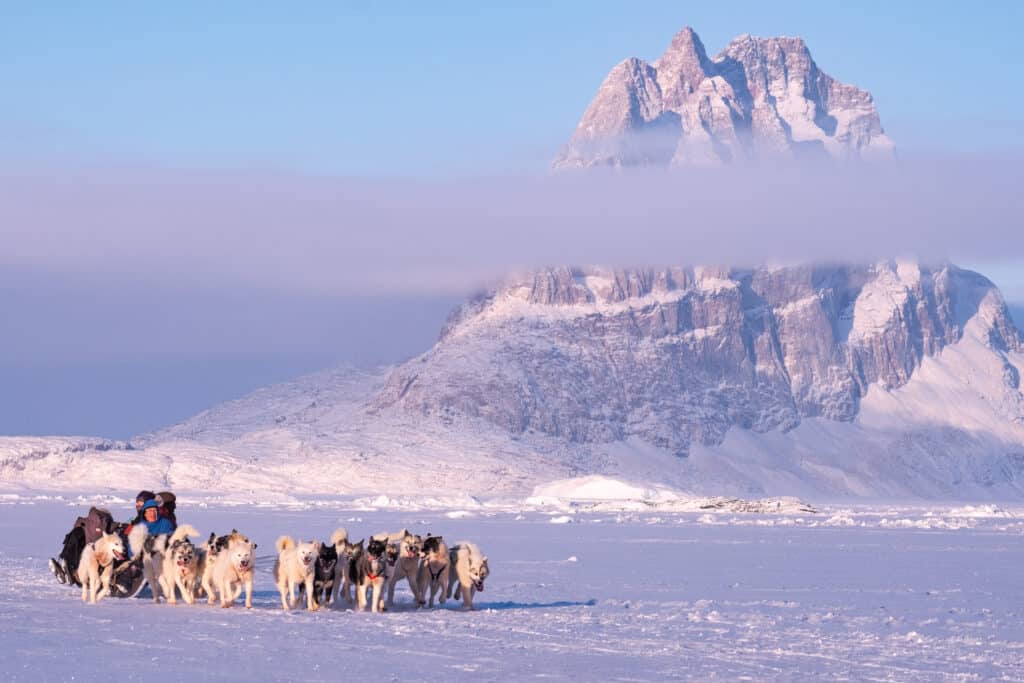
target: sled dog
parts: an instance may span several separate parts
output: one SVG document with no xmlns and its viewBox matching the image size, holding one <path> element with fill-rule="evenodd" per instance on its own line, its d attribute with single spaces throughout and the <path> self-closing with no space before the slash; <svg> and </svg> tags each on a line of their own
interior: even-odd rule
<svg viewBox="0 0 1024 683">
<path fill-rule="evenodd" d="M 475 592 L 484 590 L 484 582 L 489 574 L 488 560 L 474 543 L 462 541 L 452 547 L 449 554 L 450 564 L 450 577 L 447 589 L 447 596 L 452 598 L 452 591 L 454 587 L 454 599 L 463 599 L 463 609 L 473 610 L 473 599 Z"/>
<path fill-rule="evenodd" d="M 233 532 L 229 537 L 223 549 L 218 552 L 214 564 L 212 582 L 219 596 L 221 607 L 227 608 L 233 605 L 244 589 L 246 594 L 245 601 L 246 608 L 251 608 L 254 577 L 255 550 L 257 545 L 238 532 Z"/>
<path fill-rule="evenodd" d="M 214 570 L 217 554 L 226 547 L 232 534 L 236 534 L 237 530 L 233 529 L 231 534 L 219 536 L 212 532 L 206 542 L 197 548 L 197 586 L 194 590 L 196 594 L 202 593 L 206 596 L 208 604 L 213 604 L 216 600 L 216 589 L 213 583 Z"/>
<path fill-rule="evenodd" d="M 196 546 L 187 538 L 191 536 L 198 536 L 199 532 L 192 525 L 184 524 L 178 527 L 168 539 L 163 557 L 161 572 L 159 577 L 160 587 L 169 604 L 176 604 L 176 589 L 180 592 L 183 600 L 191 606 L 195 601 L 195 588 L 198 577 L 198 558 Z"/>
<path fill-rule="evenodd" d="M 113 564 L 115 560 L 123 560 L 125 556 L 125 549 L 122 540 L 115 534 L 103 533 L 101 537 L 92 543 L 86 545 L 81 555 L 77 572 L 77 577 L 82 586 L 82 600 L 95 604 L 110 593 L 110 585 L 113 574 Z"/>
<path fill-rule="evenodd" d="M 335 576 L 338 563 L 338 553 L 336 547 L 328 542 L 320 543 L 319 553 L 314 563 L 313 596 L 314 603 L 319 607 L 327 606 L 333 599 Z M 299 596 L 301 600 L 305 589 L 305 584 L 299 584 Z"/>
<path fill-rule="evenodd" d="M 163 593 L 162 589 L 163 585 L 162 577 L 165 556 L 167 549 L 169 534 L 163 534 L 154 536 L 149 534 L 145 524 L 136 524 L 131 530 L 128 540 L 134 559 L 140 562 L 146 582 L 150 588 L 154 602 L 159 603 Z"/>
<path fill-rule="evenodd" d="M 372 594 L 370 605 L 373 612 L 379 612 L 382 604 L 382 591 L 384 586 L 386 566 L 385 554 L 386 550 L 386 543 L 372 538 L 363 551 L 361 541 L 359 545 L 359 551 L 349 560 L 349 582 L 355 586 L 357 607 L 358 611 L 365 611 L 367 604 L 367 590 L 371 590 Z"/>
<path fill-rule="evenodd" d="M 307 610 L 314 611 L 320 607 L 314 599 L 315 566 L 320 550 L 320 542 L 304 542 L 300 539 L 297 544 L 290 536 L 281 536 L 276 543 L 278 557 L 273 570 L 276 585 L 280 593 L 283 610 L 291 610 L 295 605 L 295 597 L 298 586 L 303 586 L 306 596 Z"/>
<path fill-rule="evenodd" d="M 450 565 L 449 551 L 444 542 L 442 536 L 432 536 L 428 534 L 424 540 L 421 550 L 421 563 L 417 580 L 420 592 L 418 598 L 419 605 L 433 607 L 435 596 L 439 594 L 439 602 L 443 605 L 446 601 L 446 596 Z"/>
<path fill-rule="evenodd" d="M 420 555 L 423 541 L 421 537 L 405 531 L 403 536 L 399 541 L 399 555 L 388 585 L 387 605 L 392 607 L 394 600 L 394 595 L 397 584 L 403 579 L 407 580 L 414 598 L 418 603 L 419 597 L 418 578 L 420 563 Z"/>
<path fill-rule="evenodd" d="M 334 573 L 331 591 L 327 601 L 331 603 L 336 602 L 343 586 L 347 586 L 348 545 L 348 531 L 344 528 L 338 528 L 331 534 L 330 545 L 334 547 L 337 556 L 337 560 L 334 566 Z M 350 602 L 350 596 L 346 589 L 344 597 L 346 602 Z"/>
<path fill-rule="evenodd" d="M 335 589 L 336 593 L 341 595 L 346 603 L 352 604 L 352 583 L 350 579 L 349 567 L 353 558 L 364 550 L 364 539 L 357 543 L 347 541 L 347 534 L 344 538 L 337 538 L 338 531 L 335 536 L 331 540 L 338 539 L 335 545 L 338 551 L 339 560 L 336 566 Z M 337 594 L 334 599 L 337 600 Z"/>
</svg>

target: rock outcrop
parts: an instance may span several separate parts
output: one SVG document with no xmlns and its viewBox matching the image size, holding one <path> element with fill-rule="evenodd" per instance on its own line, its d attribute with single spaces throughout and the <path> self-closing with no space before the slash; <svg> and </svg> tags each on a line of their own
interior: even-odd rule
<svg viewBox="0 0 1024 683">
<path fill-rule="evenodd" d="M 726 268 L 670 268 L 659 270 L 548 269 L 519 278 L 469 302 L 454 313 L 435 348 L 397 369 L 374 401 L 376 410 L 391 407 L 444 420 L 460 415 L 484 419 L 512 434 L 539 433 L 582 443 L 603 443 L 634 437 L 684 456 L 692 444 L 718 445 L 732 426 L 759 432 L 790 429 L 809 416 L 849 422 L 857 415 L 859 402 L 872 384 L 891 389 L 905 384 L 924 359 L 960 339 L 968 320 L 979 321 L 993 350 L 1024 350 L 1024 344 L 997 289 L 983 276 L 951 266 L 929 268 L 910 263 L 887 262 L 869 266 L 797 267 L 733 270 Z"/>
</svg>

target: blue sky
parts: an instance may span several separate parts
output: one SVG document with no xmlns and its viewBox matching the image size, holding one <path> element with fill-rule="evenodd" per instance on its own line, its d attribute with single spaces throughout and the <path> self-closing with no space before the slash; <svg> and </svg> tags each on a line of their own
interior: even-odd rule
<svg viewBox="0 0 1024 683">
<path fill-rule="evenodd" d="M 823 71 L 873 92 L 886 130 L 906 159 L 957 156 L 1016 158 L 1024 149 L 1024 93 L 1018 32 L 1024 18 L 1024 2 L 951 3 L 693 2 L 519 2 L 515 3 L 223 2 L 4 3 L 0 50 L 5 75 L 0 93 L 0 170 L 43 169 L 42 176 L 115 168 L 122 179 L 156 174 L 172 198 L 179 185 L 206 173 L 265 178 L 344 178 L 457 182 L 476 176 L 539 175 L 573 129 L 609 68 L 630 55 L 655 60 L 682 26 L 693 26 L 712 55 L 738 34 L 803 36 Z M 174 245 L 175 226 L 165 221 L 158 236 L 156 226 L 138 225 L 149 257 L 165 239 L 173 256 L 134 264 L 125 243 L 140 244 L 135 234 L 85 236 L 81 258 L 65 243 L 66 266 L 43 268 L 9 254 L 0 272 L 0 433 L 72 433 L 124 437 L 165 425 L 254 387 L 337 362 L 392 362 L 428 348 L 460 292 L 444 289 L 377 293 L 297 291 L 268 283 L 205 282 L 181 263 L 184 257 L 223 271 L 245 270 L 227 237 L 205 253 L 202 225 Z M 970 264 L 993 277 L 1011 299 L 1024 302 L 1023 254 L 987 248 Z M 235 225 L 224 227 L 252 257 L 273 249 L 274 232 L 254 241 Z M 78 214 L 94 227 L 117 210 L 112 206 Z M 166 218 L 177 208 L 157 201 Z M 312 232 L 303 248 L 319 248 Z M 188 180 L 159 175 L 170 169 Z"/>
<path fill-rule="evenodd" d="M 23 3 L 6 9 L 0 32 L 0 58 L 6 66 L 0 101 L 0 153 L 17 158 L 49 157 L 68 161 L 131 160 L 189 166 L 271 166 L 350 175 L 432 175 L 541 169 L 570 132 L 607 71 L 627 55 L 655 59 L 682 25 L 693 25 L 712 54 L 739 33 L 802 35 L 822 68 L 839 79 L 867 88 L 875 95 L 887 131 L 903 151 L 999 152 L 1024 145 L 1024 88 L 1019 88 L 1021 60 L 1017 31 L 1024 18 L 1024 3 L 736 2 L 723 6 L 707 2 L 407 3 L 326 2 L 286 3 L 229 2 L 103 3 Z"/>
</svg>

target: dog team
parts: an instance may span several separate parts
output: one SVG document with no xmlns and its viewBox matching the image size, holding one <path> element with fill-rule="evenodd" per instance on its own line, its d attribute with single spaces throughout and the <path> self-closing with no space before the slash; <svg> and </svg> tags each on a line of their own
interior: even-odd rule
<svg viewBox="0 0 1024 683">
<path fill-rule="evenodd" d="M 283 609 L 292 610 L 304 595 L 306 609 L 313 611 L 341 600 L 352 605 L 354 589 L 357 610 L 384 611 L 393 604 L 396 585 L 406 580 L 418 606 L 433 607 L 436 599 L 442 605 L 450 596 L 462 600 L 464 609 L 472 609 L 475 592 L 482 591 L 489 573 L 488 560 L 474 543 L 464 541 L 448 548 L 442 536 L 419 536 L 406 531 L 373 535 L 367 542 L 351 543 L 346 529 L 337 529 L 328 542 L 295 540 L 285 535 L 276 541 L 277 558 L 272 571 Z M 255 574 L 255 551 L 258 546 L 236 530 L 223 536 L 211 534 L 206 542 L 196 545 L 190 539 L 201 535 L 192 525 L 182 524 L 171 533 L 151 534 L 147 525 L 135 525 L 128 535 L 128 549 L 117 533 L 105 533 L 84 548 L 76 572 L 82 587 L 82 599 L 93 603 L 110 594 L 114 563 L 129 556 L 140 563 L 155 602 L 177 603 L 178 595 L 191 606 L 200 596 L 227 609 L 245 592 L 245 606 L 251 609 Z"/>
</svg>

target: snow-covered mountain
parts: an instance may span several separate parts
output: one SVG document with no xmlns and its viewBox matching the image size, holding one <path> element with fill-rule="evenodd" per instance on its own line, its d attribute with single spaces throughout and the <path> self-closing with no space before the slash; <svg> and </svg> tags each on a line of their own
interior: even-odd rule
<svg viewBox="0 0 1024 683">
<path fill-rule="evenodd" d="M 652 64 L 632 57 L 614 67 L 603 82 L 569 142 L 554 161 L 554 168 L 616 166 L 716 164 L 761 158 L 892 158 L 893 144 L 884 133 L 871 93 L 840 82 L 818 69 L 803 39 L 786 37 L 763 38 L 741 35 L 729 43 L 716 57 L 709 58 L 699 37 L 689 26 L 675 36 L 665 53 Z"/>
<path fill-rule="evenodd" d="M 1024 491 L 1024 343 L 997 289 L 983 276 L 951 266 L 931 268 L 901 261 L 864 266 L 803 266 L 752 269 L 700 268 L 635 269 L 551 268 L 512 279 L 455 310 L 434 348 L 398 367 L 373 372 L 333 369 L 257 391 L 126 445 L 87 439 L 0 439 L 0 483 L 7 487 L 135 490 L 144 481 L 185 490 L 249 495 L 342 494 L 522 496 L 549 482 L 595 474 L 700 495 L 797 495 L 812 499 L 845 497 L 1018 498 Z"/>
<path fill-rule="evenodd" d="M 889 391 L 905 385 L 923 360 L 962 338 L 966 324 L 976 318 L 993 353 L 1021 352 L 1024 346 L 994 285 L 978 274 L 953 267 L 930 269 L 909 263 L 882 263 L 868 267 L 797 267 L 770 269 L 674 268 L 659 270 L 550 269 L 518 278 L 462 307 L 452 318 L 434 350 L 394 371 L 375 405 L 442 417 L 454 413 L 482 418 L 511 433 L 534 431 L 576 442 L 609 442 L 635 437 L 685 457 L 691 444 L 718 445 L 733 426 L 760 432 L 791 429 L 807 416 L 849 421 L 857 416 L 861 399 L 873 384 Z M 1008 399 L 998 405 L 1010 419 L 1024 421 L 1024 405 Z M 1011 362 L 1003 359 L 1007 381 L 1015 378 Z M 1006 388 L 1019 389 L 1015 379 Z"/>
</svg>

